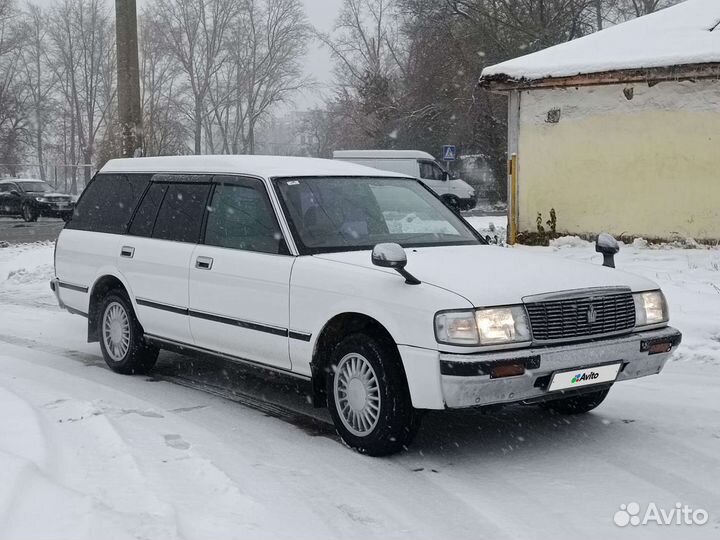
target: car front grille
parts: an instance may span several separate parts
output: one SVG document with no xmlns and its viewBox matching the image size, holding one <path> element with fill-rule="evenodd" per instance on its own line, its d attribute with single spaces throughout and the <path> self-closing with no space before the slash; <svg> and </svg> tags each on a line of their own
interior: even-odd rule
<svg viewBox="0 0 720 540">
<path fill-rule="evenodd" d="M 525 305 L 529 316 L 533 339 L 537 341 L 551 341 L 567 339 L 574 339 L 602 334 L 620 333 L 631 330 L 635 324 L 635 309 L 632 294 L 628 293 L 589 296 L 528 303 Z"/>
</svg>

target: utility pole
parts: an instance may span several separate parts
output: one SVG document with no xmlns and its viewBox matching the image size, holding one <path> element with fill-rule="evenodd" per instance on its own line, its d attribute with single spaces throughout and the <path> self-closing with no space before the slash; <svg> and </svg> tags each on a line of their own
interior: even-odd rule
<svg viewBox="0 0 720 540">
<path fill-rule="evenodd" d="M 143 149 L 143 135 L 138 58 L 138 41 L 136 0 L 115 0 L 118 83 L 118 98 L 119 118 L 121 133 L 121 156 L 126 157 L 138 157 L 142 155 Z"/>
</svg>

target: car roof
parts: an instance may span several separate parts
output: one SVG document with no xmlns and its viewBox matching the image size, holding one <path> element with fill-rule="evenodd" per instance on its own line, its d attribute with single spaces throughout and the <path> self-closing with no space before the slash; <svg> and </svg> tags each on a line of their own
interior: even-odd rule
<svg viewBox="0 0 720 540">
<path fill-rule="evenodd" d="M 423 159 L 434 160 L 435 158 L 430 154 L 426 152 L 417 150 L 341 150 L 332 152 L 335 159 L 387 159 Z"/>
<path fill-rule="evenodd" d="M 399 173 L 389 172 L 342 161 L 324 159 L 286 156 L 238 155 L 192 155 L 117 159 L 111 160 L 101 169 L 100 173 L 186 173 L 237 174 L 256 176 L 264 178 L 283 177 L 350 176 L 359 177 L 384 177 L 411 178 L 411 176 Z"/>
</svg>

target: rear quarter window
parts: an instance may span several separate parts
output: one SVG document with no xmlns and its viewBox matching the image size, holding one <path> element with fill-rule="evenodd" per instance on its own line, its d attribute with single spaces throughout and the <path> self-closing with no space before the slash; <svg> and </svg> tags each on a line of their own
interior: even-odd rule
<svg viewBox="0 0 720 540">
<path fill-rule="evenodd" d="M 126 232 L 131 217 L 150 180 L 149 175 L 132 175 L 98 174 L 83 192 L 74 210 L 73 218 L 65 227 L 72 229 L 108 233 L 122 234 Z"/>
</svg>

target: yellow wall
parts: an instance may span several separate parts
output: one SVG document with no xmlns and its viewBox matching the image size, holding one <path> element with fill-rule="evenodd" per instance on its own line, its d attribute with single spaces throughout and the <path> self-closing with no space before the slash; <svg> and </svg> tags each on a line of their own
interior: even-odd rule
<svg viewBox="0 0 720 540">
<path fill-rule="evenodd" d="M 691 237 L 697 239 L 720 239 L 720 81 L 660 83 L 654 86 L 634 85 L 632 98 L 628 100 L 622 90 L 633 85 L 530 90 L 522 92 L 520 102 L 518 209 L 520 231 L 536 231 L 536 214 L 541 211 L 545 222 L 551 208 L 556 208 L 558 232 L 577 234 L 594 234 L 603 230 L 612 234 L 658 238 Z M 559 123 L 547 123 L 547 111 L 560 108 Z"/>
</svg>

